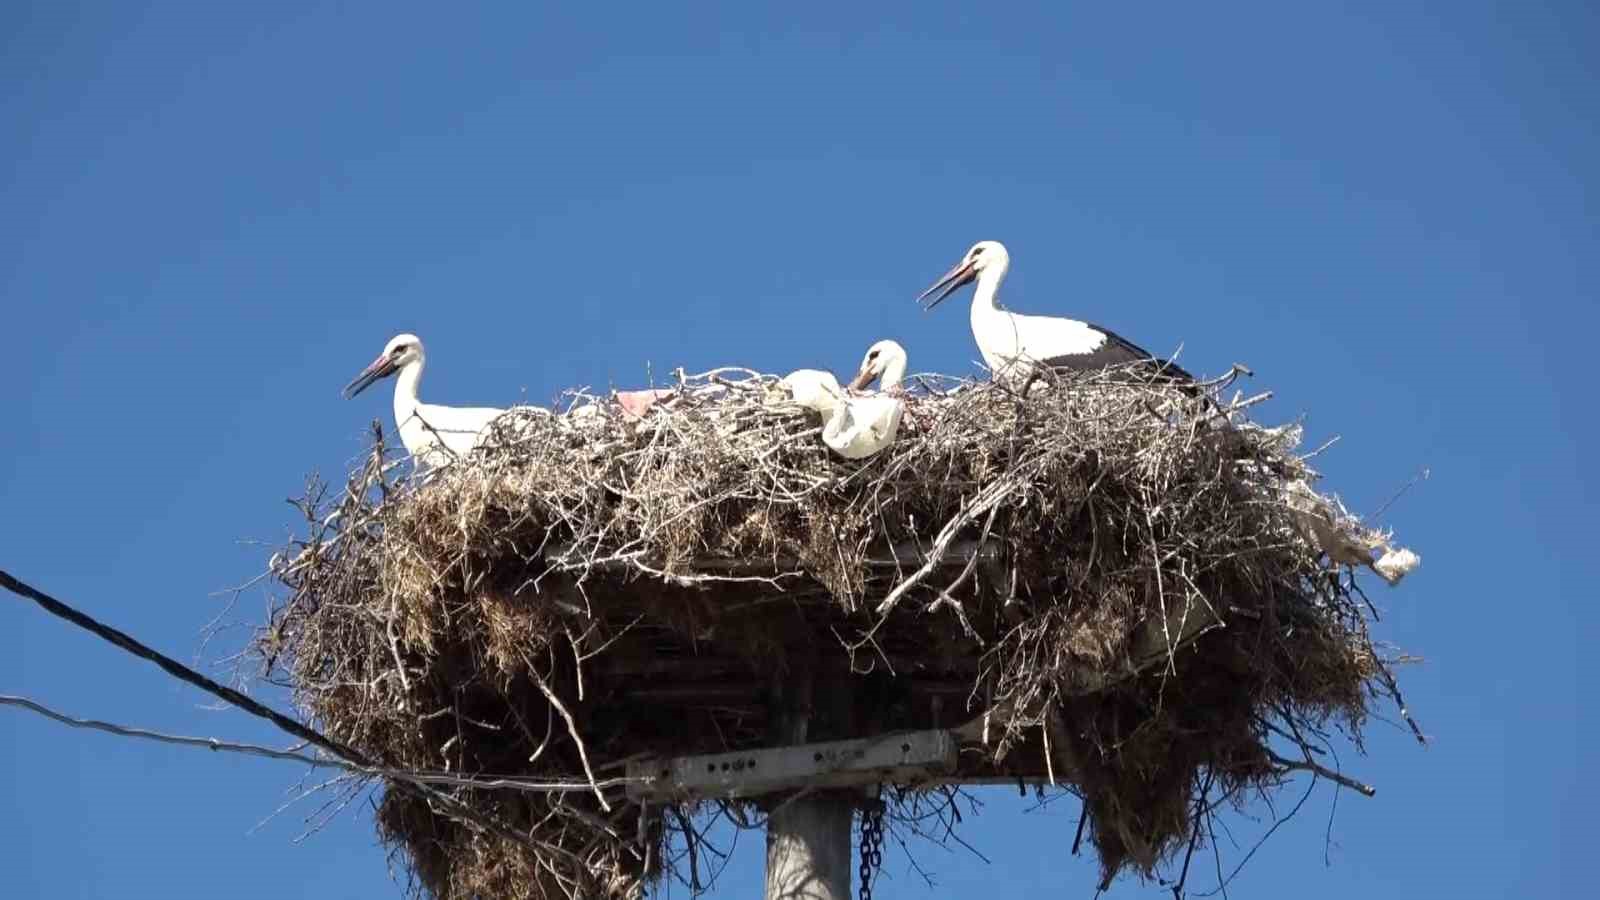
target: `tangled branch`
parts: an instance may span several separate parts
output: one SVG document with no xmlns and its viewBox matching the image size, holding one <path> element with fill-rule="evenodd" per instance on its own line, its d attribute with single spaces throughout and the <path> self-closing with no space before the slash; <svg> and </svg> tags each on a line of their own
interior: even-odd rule
<svg viewBox="0 0 1600 900">
<path fill-rule="evenodd" d="M 1399 698 L 1393 677 L 1368 635 L 1370 614 L 1350 565 L 1373 566 L 1386 540 L 1316 490 L 1293 427 L 1261 428 L 1246 417 L 1262 396 L 1221 398 L 1222 379 L 1202 399 L 1119 372 L 1044 378 L 1026 398 L 998 385 L 919 376 L 895 443 L 867 460 L 841 460 L 820 443 L 815 415 L 791 402 L 772 375 L 724 369 L 677 380 L 642 418 L 603 397 L 574 393 L 562 415 L 513 409 L 479 450 L 420 481 L 399 477 L 381 443 L 340 492 L 314 483 L 301 503 L 307 534 L 272 561 L 285 594 L 254 640 L 258 675 L 291 688 L 300 707 L 331 734 L 395 768 L 583 783 L 586 790 L 544 794 L 461 787 L 457 802 L 517 824 L 523 843 L 462 826 L 449 810 L 391 791 L 379 806 L 379 832 L 405 850 L 421 883 L 438 896 L 639 896 L 644 883 L 669 872 L 701 885 L 709 853 L 692 806 L 645 806 L 607 775 L 640 758 L 744 750 L 779 743 L 775 704 L 785 678 L 800 668 L 826 680 L 838 710 L 820 717 L 809 739 L 824 740 L 923 728 L 951 729 L 965 745 L 949 780 L 894 786 L 908 822 L 939 809 L 938 840 L 958 840 L 949 783 L 1025 782 L 1083 797 L 1086 831 L 1108 879 L 1128 866 L 1145 875 L 1181 856 L 1184 871 L 1217 804 L 1252 789 L 1269 793 L 1298 769 L 1368 792 L 1314 759 L 1332 724 L 1358 739 L 1373 696 Z"/>
</svg>

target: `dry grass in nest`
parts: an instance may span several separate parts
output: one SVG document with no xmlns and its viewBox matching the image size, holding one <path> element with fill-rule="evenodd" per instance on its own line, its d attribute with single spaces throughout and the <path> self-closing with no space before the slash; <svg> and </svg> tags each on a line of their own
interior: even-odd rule
<svg viewBox="0 0 1600 900">
<path fill-rule="evenodd" d="M 288 593 L 257 641 L 267 676 L 291 687 L 301 708 L 327 732 L 394 768 L 455 775 L 452 795 L 480 818 L 470 821 L 404 791 L 386 791 L 377 815 L 381 836 L 404 851 L 421 886 L 439 897 L 633 897 L 663 873 L 700 880 L 690 810 L 639 807 L 625 797 L 620 777 L 627 759 L 773 745 L 783 683 L 803 672 L 843 701 L 814 720 L 811 739 L 863 736 L 903 728 L 954 728 L 965 742 L 960 779 L 1045 779 L 1082 796 L 1107 881 L 1127 865 L 1146 875 L 1187 846 L 1220 798 L 1273 790 L 1292 769 L 1318 767 L 1310 751 L 1335 723 L 1358 740 L 1372 696 L 1399 694 L 1366 629 L 1370 615 L 1353 571 L 1330 566 L 1304 512 L 1314 474 L 1296 453 L 1297 428 L 1262 429 L 1245 419 L 1252 400 L 1202 400 L 1116 372 L 1047 382 L 1025 401 L 997 384 L 919 379 L 895 444 L 867 461 L 842 461 L 821 445 L 817 419 L 785 398 L 772 376 L 726 370 L 681 378 L 675 393 L 637 420 L 601 398 L 564 417 L 520 409 L 503 419 L 486 447 L 424 480 L 396 480 L 381 445 L 340 494 L 317 488 L 304 504 L 311 532 L 273 565 Z M 903 822 L 914 822 L 934 785 L 897 786 Z M 1340 512 L 1320 519 L 1365 547 L 1376 541 Z M 539 782 L 487 787 L 483 777 Z"/>
</svg>

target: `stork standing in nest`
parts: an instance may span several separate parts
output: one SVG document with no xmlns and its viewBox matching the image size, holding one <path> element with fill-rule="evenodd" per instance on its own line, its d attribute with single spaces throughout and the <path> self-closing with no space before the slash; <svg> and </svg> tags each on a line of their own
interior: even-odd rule
<svg viewBox="0 0 1600 900">
<path fill-rule="evenodd" d="M 971 307 L 971 326 L 982 357 L 996 379 L 1021 382 L 1026 389 L 1043 369 L 1091 370 L 1137 362 L 1161 379 L 1183 383 L 1193 382 L 1193 376 L 1171 362 L 1156 359 L 1148 352 L 1106 328 L 1082 321 L 1061 317 L 1026 315 L 1010 312 L 999 303 L 996 295 L 1009 267 L 1009 253 L 999 241 L 980 241 L 951 269 L 917 298 L 929 311 L 965 284 L 977 282 Z"/>
<path fill-rule="evenodd" d="M 375 382 L 397 374 L 393 404 L 396 423 L 402 444 L 419 464 L 428 468 L 437 468 L 470 452 L 483 438 L 490 423 L 505 413 L 505 409 L 453 407 L 422 403 L 417 393 L 425 364 L 425 355 L 421 340 L 413 334 L 402 334 L 390 339 L 381 354 L 344 389 L 345 398 L 353 398 Z"/>
</svg>

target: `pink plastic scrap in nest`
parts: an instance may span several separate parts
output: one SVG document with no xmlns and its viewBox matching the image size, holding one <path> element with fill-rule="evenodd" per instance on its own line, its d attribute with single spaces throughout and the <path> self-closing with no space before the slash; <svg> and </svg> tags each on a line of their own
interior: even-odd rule
<svg viewBox="0 0 1600 900">
<path fill-rule="evenodd" d="M 642 418 L 649 409 L 659 400 L 671 395 L 672 391 L 668 389 L 654 389 L 652 390 L 620 391 L 616 392 L 616 398 L 619 405 L 627 417 L 634 419 Z"/>
</svg>

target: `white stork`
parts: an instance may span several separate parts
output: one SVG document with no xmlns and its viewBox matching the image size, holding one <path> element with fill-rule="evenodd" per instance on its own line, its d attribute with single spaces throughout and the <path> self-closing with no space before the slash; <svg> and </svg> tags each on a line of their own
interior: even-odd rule
<svg viewBox="0 0 1600 900">
<path fill-rule="evenodd" d="M 875 380 L 881 379 L 880 390 L 886 393 L 896 393 L 900 391 L 908 363 L 907 353 L 897 341 L 885 339 L 877 342 L 871 346 L 863 359 L 857 375 L 847 387 L 852 391 L 863 391 Z"/>
<path fill-rule="evenodd" d="M 1009 268 L 1009 253 L 998 241 L 979 241 L 965 255 L 961 261 L 918 297 L 929 311 L 966 283 L 977 281 L 971 308 L 971 326 L 981 354 L 996 378 L 1030 384 L 1036 367 L 1085 370 L 1136 362 L 1148 363 L 1158 373 L 1179 382 L 1193 382 L 1192 376 L 1175 364 L 1157 359 L 1138 346 L 1102 326 L 1067 318 L 1017 314 L 1004 309 L 997 300 L 997 291 Z"/>
<path fill-rule="evenodd" d="M 797 403 L 820 414 L 823 420 L 822 441 L 834 452 L 847 459 L 862 459 L 876 454 L 894 441 L 906 407 L 898 389 L 905 370 L 905 351 L 894 341 L 880 341 L 869 350 L 856 377 L 847 388 L 842 388 L 832 372 L 808 369 L 792 372 L 780 381 Z M 885 380 L 882 394 L 861 396 L 856 393 L 881 375 Z"/>
<path fill-rule="evenodd" d="M 398 373 L 393 403 L 395 419 L 402 444 L 419 464 L 428 468 L 437 468 L 470 452 L 484 437 L 489 424 L 504 413 L 504 409 L 451 407 L 422 403 L 418 397 L 418 388 L 425 365 L 425 356 L 421 340 L 413 334 L 401 334 L 391 339 L 381 354 L 344 389 L 345 398 L 352 398 L 376 381 Z"/>
</svg>

